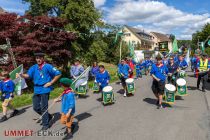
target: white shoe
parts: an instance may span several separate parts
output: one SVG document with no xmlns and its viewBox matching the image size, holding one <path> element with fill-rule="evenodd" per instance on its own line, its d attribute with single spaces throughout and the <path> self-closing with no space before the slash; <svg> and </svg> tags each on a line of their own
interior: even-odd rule
<svg viewBox="0 0 210 140">
<path fill-rule="evenodd" d="M 124 97 L 128 96 L 126 95 L 128 94 L 124 93 Z"/>
</svg>

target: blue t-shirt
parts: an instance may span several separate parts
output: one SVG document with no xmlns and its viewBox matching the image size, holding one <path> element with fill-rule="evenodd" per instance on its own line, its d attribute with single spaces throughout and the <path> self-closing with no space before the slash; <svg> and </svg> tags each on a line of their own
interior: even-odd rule
<svg viewBox="0 0 210 140">
<path fill-rule="evenodd" d="M 105 70 L 103 73 L 100 73 L 100 72 L 96 74 L 96 82 L 101 84 L 101 88 L 105 88 L 103 87 L 108 86 L 108 81 L 110 80 L 110 76 L 108 72 L 108 71 Z"/>
<path fill-rule="evenodd" d="M 165 82 L 168 72 L 168 68 L 164 65 L 163 65 L 160 67 L 158 67 L 154 64 L 153 64 L 150 72 L 151 76 L 153 74 L 154 75 L 159 79 L 161 80 L 159 81 Z"/>
<path fill-rule="evenodd" d="M 97 65 L 96 67 L 92 67 L 91 71 L 91 75 L 93 76 L 97 76 L 96 75 L 99 71 L 99 67 Z"/>
<path fill-rule="evenodd" d="M 27 75 L 28 74 L 30 78 L 31 80 L 32 78 L 34 85 L 34 94 L 45 94 L 50 92 L 54 89 L 53 88 L 52 86 L 45 88 L 44 85 L 49 82 L 51 82 L 52 79 L 56 76 L 61 74 L 61 72 L 51 65 L 46 63 L 41 69 L 39 68 L 38 64 L 36 64 L 29 68 Z"/>
<path fill-rule="evenodd" d="M 70 108 L 71 109 L 72 109 L 71 113 L 69 114 L 74 115 L 75 113 L 75 97 L 73 92 L 68 92 L 70 93 L 64 94 L 62 95 L 61 102 L 62 100 L 61 107 L 61 112 L 65 114 L 67 114 Z"/>
<path fill-rule="evenodd" d="M 120 65 L 122 66 L 118 67 L 118 71 L 119 73 L 124 75 L 124 78 L 128 78 L 129 74 L 129 72 L 130 68 L 128 64 L 123 64 L 125 65 Z"/>
<path fill-rule="evenodd" d="M 5 95 L 5 99 L 9 99 L 10 97 L 10 93 L 13 93 L 15 89 L 15 85 L 13 81 L 9 79 L 10 80 L 2 81 L 0 83 L 0 89 L 3 95 L 4 94 Z"/>
<path fill-rule="evenodd" d="M 187 60 L 179 61 L 178 59 L 177 63 L 180 68 L 187 68 L 188 66 L 187 62 L 185 61 Z"/>
</svg>

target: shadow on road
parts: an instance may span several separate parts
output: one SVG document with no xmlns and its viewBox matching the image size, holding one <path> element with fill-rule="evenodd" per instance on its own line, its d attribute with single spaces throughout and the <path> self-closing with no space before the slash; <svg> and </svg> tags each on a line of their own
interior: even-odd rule
<svg viewBox="0 0 210 140">
<path fill-rule="evenodd" d="M 155 105 L 156 107 L 157 99 L 148 98 L 144 98 L 146 99 L 143 99 L 143 101 L 148 103 L 149 104 Z M 162 105 L 165 107 L 172 107 L 172 106 L 168 104 L 163 102 Z"/>
<path fill-rule="evenodd" d="M 121 89 L 117 91 L 117 93 L 122 94 L 124 94 L 124 89 Z"/>
<path fill-rule="evenodd" d="M 155 99 L 150 98 L 146 98 L 144 99 L 143 100 L 143 101 L 148 103 L 149 104 L 156 105 L 157 100 Z"/>
<path fill-rule="evenodd" d="M 191 86 L 187 86 L 187 89 L 190 90 L 197 90 L 197 87 Z"/>
<path fill-rule="evenodd" d="M 83 113 L 82 113 L 74 117 L 78 120 L 78 122 L 86 119 L 92 116 L 92 114 L 85 112 Z"/>
</svg>

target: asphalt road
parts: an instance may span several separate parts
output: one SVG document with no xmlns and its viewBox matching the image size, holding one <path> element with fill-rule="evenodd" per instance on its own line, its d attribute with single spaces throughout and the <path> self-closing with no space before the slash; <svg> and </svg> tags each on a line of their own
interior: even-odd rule
<svg viewBox="0 0 210 140">
<path fill-rule="evenodd" d="M 208 83 L 208 88 L 206 93 L 196 90 L 196 79 L 192 77 L 186 77 L 189 95 L 176 101 L 175 105 L 158 110 L 155 105 L 156 101 L 151 89 L 152 79 L 150 76 L 144 76 L 142 79 L 135 81 L 136 85 L 136 91 L 134 96 L 128 97 L 124 97 L 120 93 L 122 88 L 121 85 L 116 83 L 112 84 L 116 98 L 115 104 L 103 106 L 99 100 L 100 95 L 94 94 L 90 91 L 87 98 L 77 99 L 75 119 L 74 122 L 76 126 L 73 139 L 78 140 L 210 140 L 210 112 L 209 108 L 210 100 L 210 83 Z M 28 140 L 35 139 L 45 140 L 49 139 L 52 140 L 56 139 L 57 140 L 62 139 L 63 136 L 40 136 L 41 134 L 37 131 L 42 127 L 32 120 L 36 115 L 33 111 L 31 106 L 29 106 L 21 109 L 21 114 L 0 124 L 0 139 L 8 139 Z M 59 120 L 60 102 L 53 107 L 50 111 L 54 116 L 54 120 L 52 126 L 49 130 L 55 134 L 63 134 L 64 130 L 64 126 L 60 124 Z M 33 136 L 17 137 L 6 137 L 7 130 L 33 130 Z"/>
</svg>

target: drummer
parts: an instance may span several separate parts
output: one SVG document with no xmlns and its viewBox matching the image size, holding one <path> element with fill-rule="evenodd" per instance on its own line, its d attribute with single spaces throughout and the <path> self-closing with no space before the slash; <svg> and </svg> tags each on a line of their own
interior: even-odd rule
<svg viewBox="0 0 210 140">
<path fill-rule="evenodd" d="M 179 54 L 179 58 L 177 64 L 178 62 L 178 65 L 179 69 L 183 70 L 187 68 L 188 66 L 188 65 L 182 54 Z"/>
<path fill-rule="evenodd" d="M 99 67 L 99 71 L 96 75 L 96 81 L 99 85 L 100 89 L 100 91 L 102 91 L 104 87 L 108 86 L 110 80 L 110 76 L 108 71 L 106 71 L 104 65 L 100 65 Z M 103 96 L 102 94 L 102 98 L 103 100 Z"/>
<path fill-rule="evenodd" d="M 168 75 L 168 82 L 173 84 L 174 86 L 176 83 L 175 79 L 173 79 L 173 76 L 177 77 L 177 75 L 178 65 L 174 62 L 174 58 L 171 56 L 169 59 L 169 64 L 167 65 L 168 71 L 169 72 Z"/>
<path fill-rule="evenodd" d="M 162 98 L 164 93 L 165 83 L 167 76 L 168 72 L 168 68 L 162 63 L 162 59 L 161 56 L 157 56 L 156 58 L 157 60 L 157 64 L 153 64 L 151 69 L 150 73 L 153 78 L 152 88 L 153 92 L 155 95 L 157 99 L 157 103 L 156 104 L 158 105 L 157 109 L 163 108 L 162 107 Z"/>
<path fill-rule="evenodd" d="M 126 63 L 125 59 L 122 59 L 121 61 L 121 65 L 122 66 L 118 67 L 118 73 L 120 73 L 121 77 L 120 78 L 124 91 L 124 97 L 128 96 L 127 95 L 126 81 L 125 83 L 126 79 L 130 78 L 129 77 L 129 74 L 130 68 L 128 64 Z"/>
<path fill-rule="evenodd" d="M 203 83 L 202 86 L 202 91 L 205 92 L 207 80 L 208 80 L 208 72 L 210 68 L 210 63 L 209 61 L 206 53 L 203 53 L 200 60 L 198 61 L 197 66 L 199 71 L 198 75 L 197 84 L 197 89 L 199 89 L 201 78 Z"/>
</svg>

